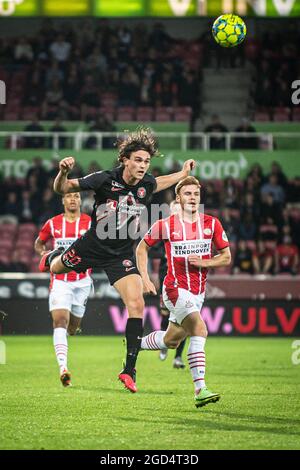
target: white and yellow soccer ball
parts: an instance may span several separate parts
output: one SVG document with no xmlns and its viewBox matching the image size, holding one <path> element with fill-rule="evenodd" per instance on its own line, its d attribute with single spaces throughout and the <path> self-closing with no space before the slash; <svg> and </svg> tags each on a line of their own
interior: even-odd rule
<svg viewBox="0 0 300 470">
<path fill-rule="evenodd" d="M 232 14 L 225 14 L 218 17 L 214 22 L 212 28 L 212 33 L 214 38 L 217 43 L 223 47 L 230 48 L 239 45 L 245 38 L 247 30 L 245 23 L 239 16 Z"/>
</svg>

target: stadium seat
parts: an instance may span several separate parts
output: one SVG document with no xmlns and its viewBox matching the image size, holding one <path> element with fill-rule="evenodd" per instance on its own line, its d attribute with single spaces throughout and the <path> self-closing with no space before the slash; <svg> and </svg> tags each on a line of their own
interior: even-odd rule
<svg viewBox="0 0 300 470">
<path fill-rule="evenodd" d="M 4 120 L 11 121 L 15 121 L 19 119 L 19 113 L 15 111 L 9 111 L 9 110 L 4 112 Z"/>
<path fill-rule="evenodd" d="M 10 263 L 11 259 L 10 255 L 6 253 L 7 254 L 1 254 L 0 252 L 0 263 L 6 264 L 6 265 Z"/>
<path fill-rule="evenodd" d="M 124 106 L 117 109 L 117 113 L 116 118 L 117 121 L 133 121 L 135 117 L 135 108 L 133 107 Z"/>
<path fill-rule="evenodd" d="M 207 209 L 207 213 L 212 216 L 215 217 L 217 217 L 218 219 L 219 215 L 219 210 L 217 209 Z"/>
<path fill-rule="evenodd" d="M 172 108 L 168 107 L 159 107 L 155 109 L 155 121 L 162 122 L 168 122 L 172 120 L 173 115 Z"/>
<path fill-rule="evenodd" d="M 192 114 L 192 108 L 190 107 L 175 107 L 174 110 L 174 120 L 178 122 L 185 121 L 190 121 Z"/>
<path fill-rule="evenodd" d="M 136 113 L 136 120 L 140 122 L 148 122 L 153 120 L 154 111 L 152 107 L 138 107 Z"/>
<path fill-rule="evenodd" d="M 246 242 L 247 248 L 248 248 L 252 251 L 256 250 L 256 242 L 253 240 L 249 240 Z"/>
<path fill-rule="evenodd" d="M 31 223 L 23 223 L 19 225 L 19 233 L 22 233 L 22 231 L 27 231 L 32 233 L 36 233 L 37 232 L 37 228 L 35 224 Z"/>
<path fill-rule="evenodd" d="M 17 232 L 18 228 L 19 227 L 15 224 L 10 223 L 6 223 L 4 224 L 0 224 L 0 234 L 4 233 L 5 232 L 11 235 L 12 236 Z M 1 234 L 0 237 L 1 239 Z"/>
<path fill-rule="evenodd" d="M 298 107 L 294 107 L 292 111 L 292 120 L 295 121 L 300 121 L 300 108 Z"/>
<path fill-rule="evenodd" d="M 21 113 L 21 117 L 23 120 L 27 120 L 30 121 L 37 117 L 39 113 L 39 108 L 37 107 L 25 107 Z"/>
<path fill-rule="evenodd" d="M 273 120 L 277 122 L 282 122 L 289 121 L 291 112 L 290 108 L 282 107 L 277 107 L 279 108 L 274 108 L 273 115 Z"/>
<path fill-rule="evenodd" d="M 254 115 L 254 121 L 259 122 L 266 122 L 271 121 L 270 114 L 269 112 L 265 111 L 256 111 Z"/>
<path fill-rule="evenodd" d="M 230 209 L 230 213 L 231 217 L 236 218 L 238 218 L 239 220 L 240 216 L 240 210 L 238 209 Z"/>
<path fill-rule="evenodd" d="M 10 239 L 1 239 L 0 242 L 0 248 L 4 250 L 10 251 L 12 250 L 14 245 L 14 241 Z"/>
<path fill-rule="evenodd" d="M 31 252 L 33 248 L 33 241 L 29 240 L 24 240 L 18 239 L 15 245 L 15 249 L 23 249 Z"/>
<path fill-rule="evenodd" d="M 113 121 L 115 120 L 115 109 L 112 107 L 101 107 L 99 110 L 99 114 L 102 116 L 107 118 L 108 120 Z"/>
</svg>

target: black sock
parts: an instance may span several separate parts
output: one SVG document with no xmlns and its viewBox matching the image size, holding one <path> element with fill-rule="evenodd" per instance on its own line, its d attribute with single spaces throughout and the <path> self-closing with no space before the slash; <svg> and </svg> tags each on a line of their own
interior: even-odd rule
<svg viewBox="0 0 300 470">
<path fill-rule="evenodd" d="M 64 250 L 65 249 L 61 247 L 59 248 L 54 250 L 48 255 L 46 263 L 47 265 L 48 263 L 49 267 L 53 259 L 62 254 Z"/>
<path fill-rule="evenodd" d="M 166 331 L 168 327 L 169 321 L 169 315 L 165 316 L 167 315 L 162 315 L 161 322 L 161 329 L 162 331 Z"/>
<path fill-rule="evenodd" d="M 186 339 L 184 339 L 180 344 L 176 350 L 175 354 L 175 358 L 183 356 L 182 355 L 182 353 L 185 345 Z"/>
<path fill-rule="evenodd" d="M 138 355 L 141 345 L 141 340 L 143 333 L 143 326 L 142 319 L 138 318 L 129 318 L 127 321 L 125 336 L 126 336 L 126 343 L 127 347 L 126 362 L 123 372 L 131 376 L 133 376 L 136 363 Z"/>
</svg>

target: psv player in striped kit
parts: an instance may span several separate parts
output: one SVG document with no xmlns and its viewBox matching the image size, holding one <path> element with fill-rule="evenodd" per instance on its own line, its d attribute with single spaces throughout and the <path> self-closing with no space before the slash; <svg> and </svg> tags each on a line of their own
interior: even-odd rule
<svg viewBox="0 0 300 470">
<path fill-rule="evenodd" d="M 68 345 L 67 338 L 67 331 L 70 335 L 74 335 L 79 327 L 85 312 L 86 305 L 92 285 L 92 280 L 90 276 L 90 269 L 82 273 L 77 273 L 73 271 L 63 274 L 51 274 L 49 302 L 49 307 L 53 320 L 53 342 L 56 355 L 60 370 L 60 379 L 64 387 L 71 385 L 71 376 L 67 366 Z M 38 237 L 35 242 L 35 251 L 42 256 L 47 253 L 45 244 L 51 239 L 54 249 L 60 249 L 63 251 L 67 248 L 76 240 L 86 233 L 91 225 L 91 218 L 86 214 L 81 214 L 80 210 L 81 200 L 80 192 L 66 194 L 62 199 L 65 212 L 48 220 L 41 229 Z"/>
<path fill-rule="evenodd" d="M 205 382 L 205 344 L 207 336 L 207 328 L 201 316 L 201 310 L 204 300 L 207 271 L 210 267 L 216 268 L 229 265 L 231 261 L 231 255 L 227 237 L 220 222 L 217 218 L 199 212 L 200 198 L 200 185 L 197 179 L 193 177 L 187 177 L 178 183 L 175 190 L 176 194 L 176 201 L 180 203 L 182 213 L 171 215 L 169 218 L 157 221 L 151 228 L 139 245 L 136 252 L 138 267 L 143 280 L 144 292 L 156 294 L 155 287 L 149 278 L 147 270 L 148 254 L 149 248 L 164 239 L 168 265 L 168 271 L 164 280 L 163 293 L 163 300 L 170 313 L 168 331 L 155 331 L 142 339 L 141 349 L 148 350 L 157 350 L 165 348 L 175 349 L 186 336 L 191 337 L 188 352 L 188 361 L 195 389 L 195 403 L 197 408 L 220 399 L 220 395 L 207 389 Z M 220 253 L 212 257 L 212 244 Z"/>
</svg>

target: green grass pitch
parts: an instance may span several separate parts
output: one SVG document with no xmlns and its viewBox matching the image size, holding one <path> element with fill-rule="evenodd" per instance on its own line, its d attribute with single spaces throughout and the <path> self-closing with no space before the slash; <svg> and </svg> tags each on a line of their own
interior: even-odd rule
<svg viewBox="0 0 300 470">
<path fill-rule="evenodd" d="M 135 396 L 124 390 L 116 378 L 120 368 L 123 349 L 121 337 L 73 337 L 69 339 L 69 365 L 73 378 L 73 387 L 64 389 L 59 382 L 58 369 L 52 345 L 52 337 L 0 337 L 6 344 L 8 364 L 0 365 L 0 449 L 142 449 L 146 450 L 223 449 L 300 449 L 300 365 L 293 365 L 291 360 L 293 339 L 209 338 L 206 349 L 207 361 L 206 382 L 212 390 L 220 392 L 222 397 L 219 402 L 196 410 L 193 400 L 193 388 L 189 370 L 176 370 L 172 369 L 173 350 L 165 362 L 159 361 L 157 352 L 142 352 L 139 357 L 137 382 L 139 391 Z"/>
</svg>

